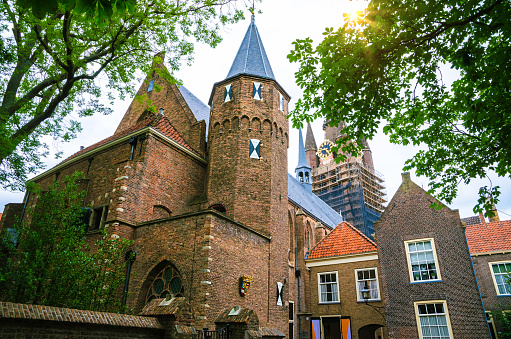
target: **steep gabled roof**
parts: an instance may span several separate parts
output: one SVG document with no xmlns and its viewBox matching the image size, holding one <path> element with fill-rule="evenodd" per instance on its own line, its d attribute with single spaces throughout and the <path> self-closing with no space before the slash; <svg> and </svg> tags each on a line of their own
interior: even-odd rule
<svg viewBox="0 0 511 339">
<path fill-rule="evenodd" d="M 324 224 L 331 229 L 343 221 L 343 220 L 340 214 L 336 212 L 322 200 L 315 195 L 308 193 L 305 189 L 292 175 L 288 173 L 288 198 L 291 202 L 304 210 L 305 212 Z"/>
<path fill-rule="evenodd" d="M 471 254 L 496 252 L 501 251 L 507 251 L 511 250 L 511 220 L 504 221 L 494 222 L 472 225 L 466 227 L 466 236 L 470 251 Z"/>
<path fill-rule="evenodd" d="M 366 236 L 350 224 L 347 222 L 343 222 L 338 225 L 310 251 L 306 259 L 314 259 L 362 253 L 373 252 L 377 250 L 376 244 Z"/>
<path fill-rule="evenodd" d="M 206 124 L 206 138 L 208 133 L 209 127 L 210 109 L 208 105 L 205 104 L 185 87 L 181 86 L 179 90 L 184 99 L 197 120 L 198 121 L 204 120 Z"/>
<path fill-rule="evenodd" d="M 263 45 L 259 33 L 255 24 L 254 15 L 252 15 L 252 19 L 241 45 L 234 60 L 226 79 L 241 74 L 245 74 L 275 80 L 275 78 Z"/>
<path fill-rule="evenodd" d="M 165 135 L 178 143 L 182 146 L 195 153 L 198 155 L 184 140 L 171 124 L 169 120 L 164 116 L 160 115 L 154 116 L 152 115 L 132 126 L 127 128 L 117 133 L 77 152 L 72 155 L 66 159 L 61 163 L 63 163 L 82 154 L 90 151 L 108 143 L 123 137 L 129 134 L 142 129 L 146 127 L 151 126 Z"/>
</svg>

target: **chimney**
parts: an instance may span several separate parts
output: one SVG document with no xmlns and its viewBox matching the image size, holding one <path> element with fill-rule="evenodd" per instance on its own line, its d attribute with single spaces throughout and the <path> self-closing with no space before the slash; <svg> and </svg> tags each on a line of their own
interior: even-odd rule
<svg viewBox="0 0 511 339">
<path fill-rule="evenodd" d="M 495 204 L 492 204 L 492 208 L 493 216 L 489 218 L 489 222 L 499 222 L 500 220 Z"/>
</svg>

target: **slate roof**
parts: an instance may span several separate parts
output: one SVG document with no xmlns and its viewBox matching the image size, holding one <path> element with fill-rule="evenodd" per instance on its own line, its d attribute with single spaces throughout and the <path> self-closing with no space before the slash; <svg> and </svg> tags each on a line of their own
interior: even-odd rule
<svg viewBox="0 0 511 339">
<path fill-rule="evenodd" d="M 117 133 L 77 152 L 65 159 L 62 163 L 63 163 L 77 156 L 99 147 L 113 141 L 125 136 L 133 132 L 137 131 L 146 127 L 151 126 L 158 130 L 168 137 L 172 139 L 181 145 L 198 155 L 184 140 L 171 124 L 169 120 L 164 116 L 158 115 L 156 116 L 150 116 L 136 124 Z"/>
<path fill-rule="evenodd" d="M 323 201 L 315 195 L 308 193 L 305 189 L 292 175 L 288 173 L 288 199 L 293 203 L 304 210 L 303 211 L 316 218 L 328 227 L 332 229 L 341 222 L 343 221 L 342 217 Z"/>
<path fill-rule="evenodd" d="M 466 236 L 470 251 L 471 254 L 505 251 L 511 250 L 511 220 L 504 221 L 494 222 L 472 225 L 466 227 Z"/>
<path fill-rule="evenodd" d="M 183 97 L 197 120 L 198 121 L 204 120 L 206 124 L 206 136 L 207 138 L 209 127 L 210 109 L 208 105 L 205 104 L 186 88 L 182 86 L 178 88 L 180 92 Z"/>
<path fill-rule="evenodd" d="M 254 15 L 252 15 L 252 19 L 244 38 L 226 78 L 230 78 L 240 74 L 246 74 L 275 80 L 275 78 L 263 45 L 255 23 Z"/>
<path fill-rule="evenodd" d="M 361 253 L 372 252 L 377 250 L 376 244 L 366 236 L 350 224 L 347 222 L 342 222 L 337 226 L 310 251 L 305 259 L 313 259 L 330 257 Z"/>
</svg>

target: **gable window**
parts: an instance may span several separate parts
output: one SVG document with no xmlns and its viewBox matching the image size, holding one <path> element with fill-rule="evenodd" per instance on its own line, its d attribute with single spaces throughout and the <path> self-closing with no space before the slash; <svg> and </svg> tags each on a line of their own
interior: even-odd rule
<svg viewBox="0 0 511 339">
<path fill-rule="evenodd" d="M 362 290 L 365 289 L 369 290 L 370 294 L 368 301 L 379 301 L 380 299 L 378 282 L 377 267 L 373 268 L 361 269 L 356 269 L 355 272 L 356 279 L 357 299 L 359 301 L 365 301 L 362 295 Z"/>
<path fill-rule="evenodd" d="M 414 304 L 418 329 L 419 333 L 419 338 L 424 339 L 448 339 L 453 338 L 446 302 L 444 301 L 425 301 L 423 302 L 415 302 Z"/>
<path fill-rule="evenodd" d="M 151 92 L 153 90 L 154 86 L 154 80 L 151 80 L 149 83 L 147 92 Z"/>
<path fill-rule="evenodd" d="M 405 242 L 405 246 L 407 254 L 408 266 L 410 278 L 410 282 L 419 282 L 440 281 L 440 273 L 437 266 L 437 258 L 433 238 L 423 239 L 409 241 Z"/>
<path fill-rule="evenodd" d="M 324 273 L 318 273 L 319 303 L 333 303 L 339 301 L 338 290 L 338 276 L 337 272 L 328 272 Z"/>
<path fill-rule="evenodd" d="M 93 231 L 98 230 L 103 228 L 107 217 L 108 211 L 108 205 L 104 205 L 106 206 L 94 207 L 92 210 L 91 216 L 90 218 L 88 231 Z"/>
<path fill-rule="evenodd" d="M 231 100 L 231 84 L 227 85 L 226 84 L 224 91 L 224 102 L 227 102 Z"/>
<path fill-rule="evenodd" d="M 253 99 L 257 100 L 261 100 L 261 83 L 253 82 Z"/>
<path fill-rule="evenodd" d="M 511 262 L 492 262 L 494 263 L 489 263 L 491 268 L 494 284 L 496 289 L 497 295 L 511 295 L 511 285 L 509 279 L 508 281 L 508 276 L 511 271 Z"/>
<path fill-rule="evenodd" d="M 279 109 L 280 111 L 284 111 L 284 99 L 281 93 L 279 93 Z"/>
</svg>

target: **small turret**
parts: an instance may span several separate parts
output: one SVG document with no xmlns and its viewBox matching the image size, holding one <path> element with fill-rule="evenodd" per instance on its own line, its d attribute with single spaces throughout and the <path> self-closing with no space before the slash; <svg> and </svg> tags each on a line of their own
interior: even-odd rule
<svg viewBox="0 0 511 339">
<path fill-rule="evenodd" d="M 305 143 L 305 150 L 307 163 L 311 166 L 312 169 L 316 168 L 318 165 L 317 147 L 312 129 L 310 123 L 307 124 L 307 129 Z"/>
<path fill-rule="evenodd" d="M 312 195 L 312 188 L 311 167 L 308 165 L 305 151 L 303 141 L 302 132 L 299 128 L 299 154 L 298 164 L 295 170 L 296 178 L 300 183 L 306 190 L 308 192 Z"/>
</svg>

